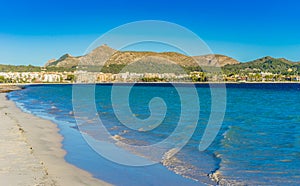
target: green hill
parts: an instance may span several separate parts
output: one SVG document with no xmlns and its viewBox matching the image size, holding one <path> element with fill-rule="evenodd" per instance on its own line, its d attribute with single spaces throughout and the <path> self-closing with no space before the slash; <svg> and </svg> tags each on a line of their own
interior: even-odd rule
<svg viewBox="0 0 300 186">
<path fill-rule="evenodd" d="M 291 74 L 299 74 L 300 68 L 300 64 L 298 63 L 292 62 L 283 58 L 273 58 L 268 56 L 258 59 L 249 62 L 232 65 L 225 65 L 223 68 L 224 73 L 227 74 L 232 73 L 236 74 L 245 73 L 250 73 L 267 72 L 275 74 L 280 74 L 284 75 Z"/>
<path fill-rule="evenodd" d="M 0 64 L 0 72 L 41 72 L 42 70 L 48 72 L 62 72 L 66 71 L 68 72 L 73 71 L 76 69 L 74 68 L 55 67 L 48 67 L 46 68 L 37 66 L 27 65 L 8 65 Z"/>
</svg>

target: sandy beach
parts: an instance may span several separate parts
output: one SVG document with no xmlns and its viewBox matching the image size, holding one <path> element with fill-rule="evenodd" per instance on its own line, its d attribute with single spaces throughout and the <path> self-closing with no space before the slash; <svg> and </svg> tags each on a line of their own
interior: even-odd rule
<svg viewBox="0 0 300 186">
<path fill-rule="evenodd" d="M 20 185 L 24 186 L 25 185 L 31 186 L 36 185 L 52 185 L 56 186 L 60 185 L 64 186 L 75 185 L 109 185 L 109 184 L 94 178 L 88 173 L 68 163 L 64 159 L 66 152 L 61 147 L 62 136 L 58 132 L 56 125 L 48 121 L 23 112 L 11 101 L 6 99 L 6 93 L 0 93 L 0 128 L 0 142 L 1 146 L 0 151 L 0 185 L 7 185 L 11 186 Z"/>
</svg>

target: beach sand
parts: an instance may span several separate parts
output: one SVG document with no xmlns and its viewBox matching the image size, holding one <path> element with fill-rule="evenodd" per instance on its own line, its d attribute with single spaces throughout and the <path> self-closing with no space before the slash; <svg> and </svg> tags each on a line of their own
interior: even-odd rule
<svg viewBox="0 0 300 186">
<path fill-rule="evenodd" d="M 61 147 L 62 136 L 58 133 L 59 131 L 55 124 L 37 117 L 33 115 L 22 112 L 13 102 L 7 99 L 5 93 L 0 93 L 0 146 L 0 185 L 7 185 L 11 186 L 20 185 L 24 186 L 43 185 L 56 185 L 68 186 L 85 185 L 109 185 L 109 184 L 94 178 L 88 173 L 66 162 L 64 159 L 66 153 Z"/>
</svg>

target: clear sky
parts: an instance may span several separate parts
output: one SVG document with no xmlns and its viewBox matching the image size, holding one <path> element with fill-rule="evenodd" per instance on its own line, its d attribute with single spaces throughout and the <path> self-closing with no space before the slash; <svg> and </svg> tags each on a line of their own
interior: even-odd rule
<svg viewBox="0 0 300 186">
<path fill-rule="evenodd" d="M 108 0 L 104 1 L 98 0 L 73 1 L 51 0 L 29 0 L 25 1 L 9 0 L 0 0 L 0 64 L 24 64 L 43 65 L 48 59 L 57 58 L 66 53 L 74 55 L 81 55 L 89 45 L 93 41 L 102 34 L 118 26 L 132 21 L 149 20 L 162 20 L 176 23 L 189 29 L 195 33 L 207 43 L 214 53 L 224 54 L 244 62 L 265 56 L 283 57 L 295 61 L 300 61 L 300 1 L 295 0 L 203 0 L 166 1 L 161 0 L 133 1 Z"/>
</svg>

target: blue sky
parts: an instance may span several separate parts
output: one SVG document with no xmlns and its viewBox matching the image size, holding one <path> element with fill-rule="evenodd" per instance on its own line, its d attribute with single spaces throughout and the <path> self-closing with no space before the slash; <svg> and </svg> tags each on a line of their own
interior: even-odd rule
<svg viewBox="0 0 300 186">
<path fill-rule="evenodd" d="M 187 0 L 183 1 L 165 1 L 161 0 L 141 1 L 109 1 L 93 0 L 79 1 L 37 0 L 20 1 L 6 0 L 0 0 L 0 64 L 24 64 L 43 65 L 48 59 L 57 58 L 66 53 L 77 55 L 82 55 L 90 43 L 109 30 L 126 23 L 134 21 L 147 20 L 160 20 L 172 22 L 186 27 L 195 33 L 207 43 L 214 53 L 224 54 L 235 58 L 243 62 L 265 56 L 284 57 L 291 60 L 300 61 L 300 1 L 294 0 L 230 0 L 218 1 L 214 0 L 196 1 Z"/>
</svg>

